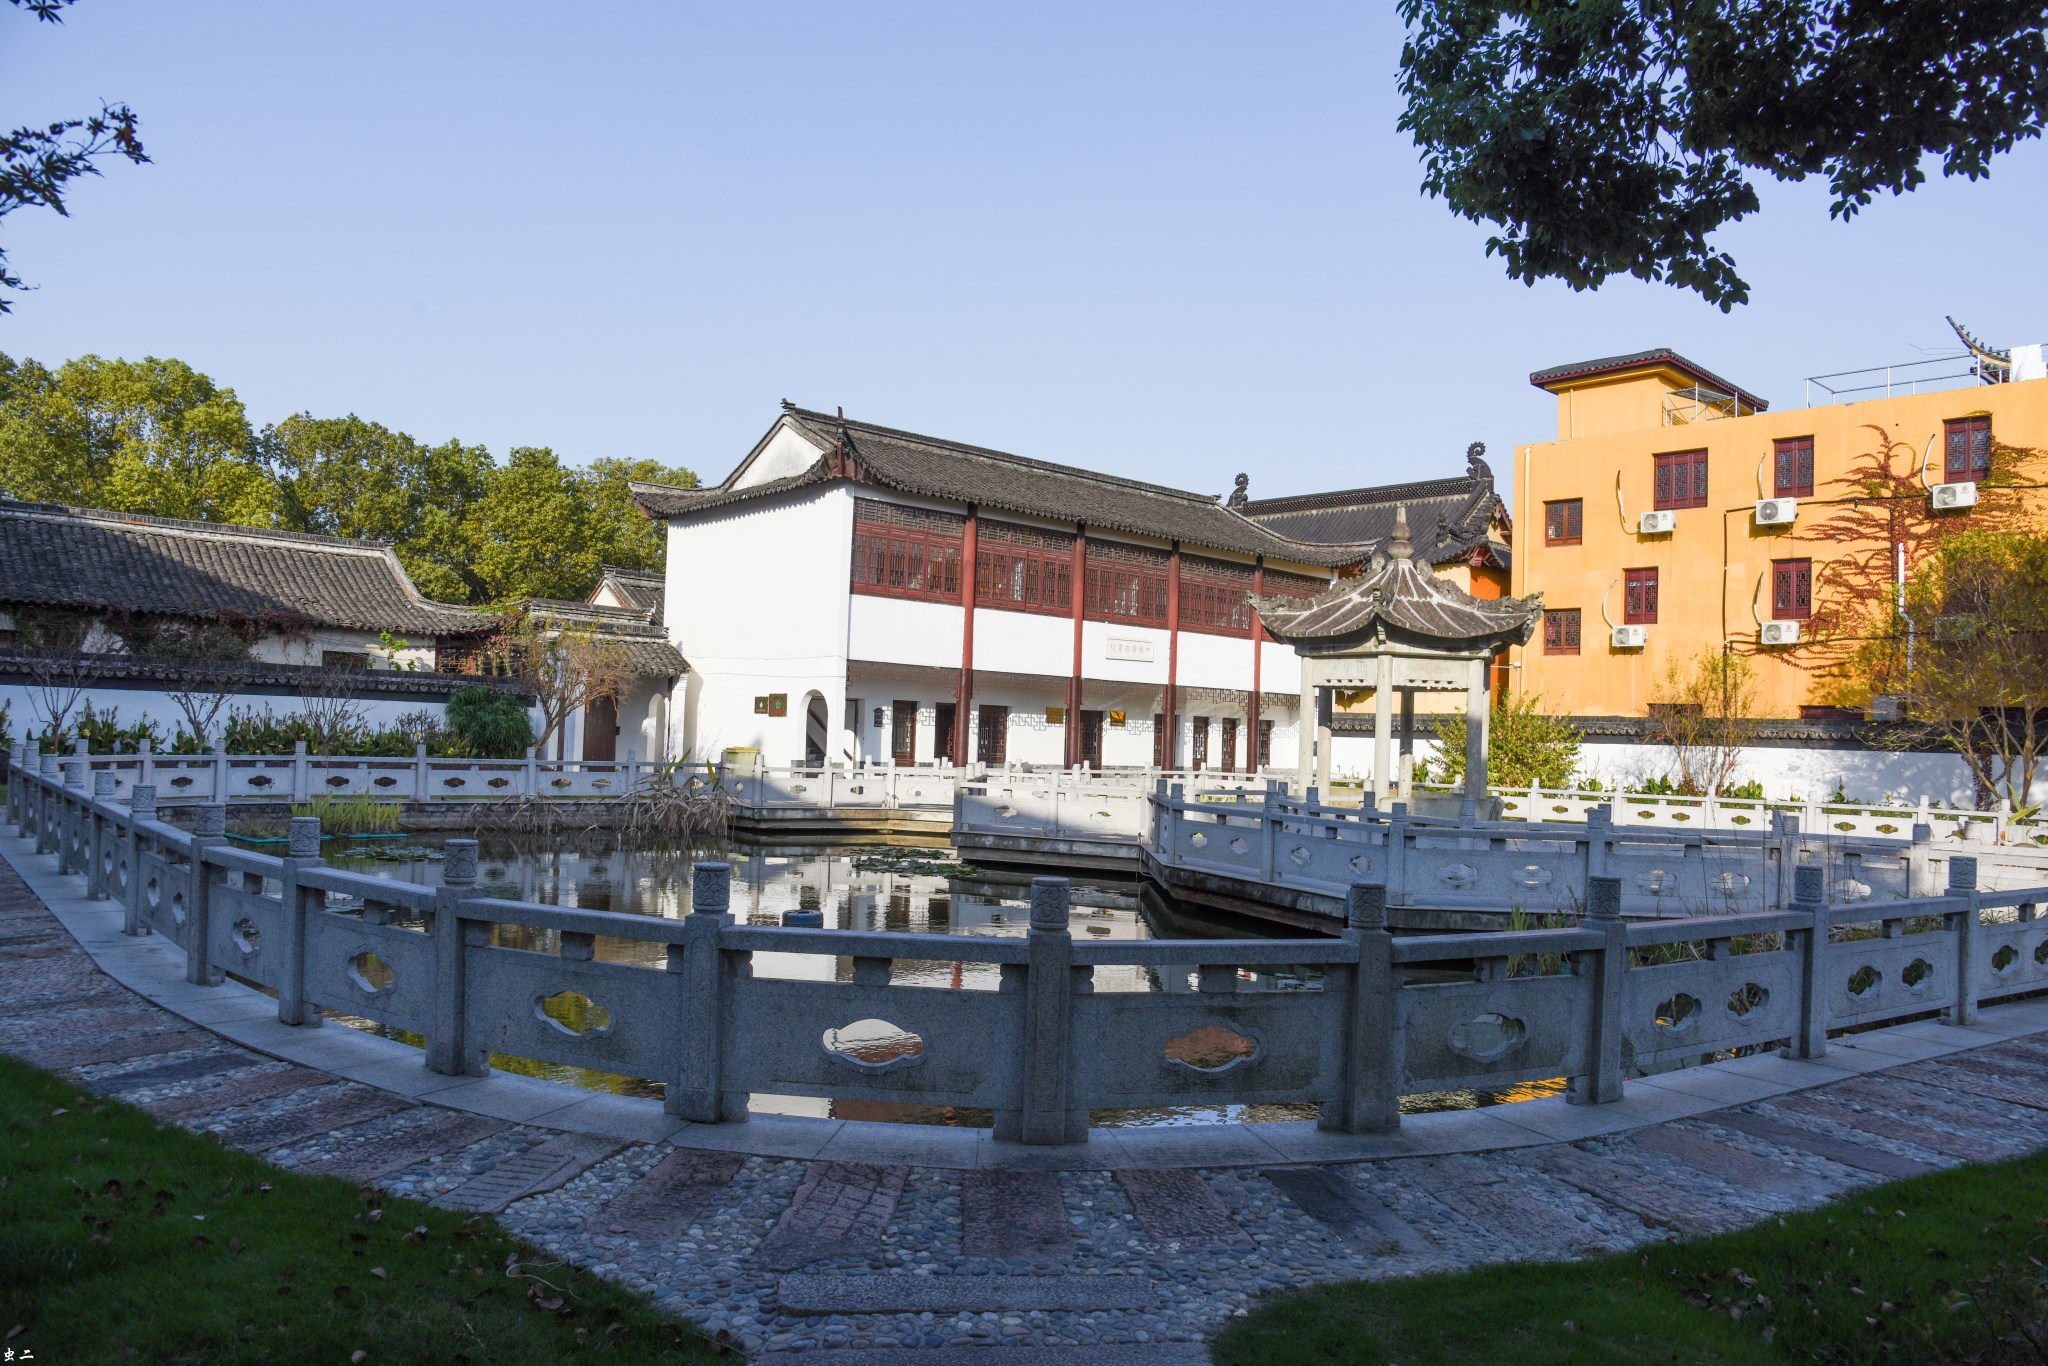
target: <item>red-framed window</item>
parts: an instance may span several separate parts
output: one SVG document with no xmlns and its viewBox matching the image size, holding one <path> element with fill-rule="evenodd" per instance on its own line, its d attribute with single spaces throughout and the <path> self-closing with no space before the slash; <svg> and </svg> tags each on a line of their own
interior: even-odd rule
<svg viewBox="0 0 2048 1366">
<path fill-rule="evenodd" d="M 1191 721 L 1191 765 L 1193 770 L 1198 772 L 1204 770 L 1208 765 L 1210 730 L 1210 717 L 1193 717 Z"/>
<path fill-rule="evenodd" d="M 1239 724 L 1238 719 L 1226 717 L 1220 720 L 1220 770 L 1226 773 L 1236 773 L 1236 764 Z"/>
<path fill-rule="evenodd" d="M 1252 566 L 1184 554 L 1181 561 L 1180 625 L 1183 630 L 1213 634 L 1250 636 L 1252 619 L 1249 595 L 1253 580 Z"/>
<path fill-rule="evenodd" d="M 852 553 L 851 582 L 855 593 L 949 601 L 960 600 L 965 518 L 958 515 L 857 498 Z"/>
<path fill-rule="evenodd" d="M 1262 768 L 1270 765 L 1272 761 L 1272 739 L 1274 724 L 1272 720 L 1261 719 L 1258 724 L 1257 751 L 1255 765 Z"/>
<path fill-rule="evenodd" d="M 1814 492 L 1814 461 L 1813 438 L 1809 436 L 1776 440 L 1774 448 L 1774 497 L 1812 497 Z"/>
<path fill-rule="evenodd" d="M 1626 624 L 1656 624 L 1658 617 L 1658 570 L 1654 567 L 1625 570 L 1624 620 Z"/>
<path fill-rule="evenodd" d="M 1945 421 L 1945 482 L 1977 482 L 1987 477 L 1990 471 L 1991 439 L 1991 422 L 1989 416 L 1980 416 Z"/>
<path fill-rule="evenodd" d="M 1168 735 L 1165 715 L 1161 713 L 1153 713 L 1153 728 L 1154 742 L 1152 767 L 1163 770 L 1167 765 L 1167 745 Z"/>
<path fill-rule="evenodd" d="M 1583 535 L 1583 499 L 1545 501 L 1545 544 L 1557 546 L 1581 544 Z"/>
<path fill-rule="evenodd" d="M 1269 568 L 1265 570 L 1263 583 L 1266 596 L 1282 596 L 1300 599 L 1311 599 L 1330 587 L 1330 580 Z"/>
<path fill-rule="evenodd" d="M 1164 627 L 1168 625 L 1168 592 L 1170 556 L 1163 551 L 1090 539 L 1086 545 L 1086 579 L 1085 616 L 1092 620 L 1141 623 Z"/>
<path fill-rule="evenodd" d="M 1654 455 L 1654 507 L 1660 510 L 1707 506 L 1707 472 L 1708 452 L 1704 450 L 1687 451 Z"/>
<path fill-rule="evenodd" d="M 1543 620 L 1544 654 L 1575 655 L 1580 654 L 1580 609 L 1546 609 Z"/>
<path fill-rule="evenodd" d="M 1810 559 L 1773 560 L 1772 579 L 1772 620 L 1806 620 L 1812 616 L 1812 563 Z"/>
<path fill-rule="evenodd" d="M 1059 615 L 1072 614 L 1072 535 L 1018 525 L 984 520 L 977 526 L 976 604 L 1000 609 Z"/>
</svg>

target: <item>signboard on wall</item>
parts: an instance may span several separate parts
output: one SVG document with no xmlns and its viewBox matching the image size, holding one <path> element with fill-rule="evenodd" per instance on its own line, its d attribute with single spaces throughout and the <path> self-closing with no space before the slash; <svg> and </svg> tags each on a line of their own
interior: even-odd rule
<svg viewBox="0 0 2048 1366">
<path fill-rule="evenodd" d="M 775 716 L 785 716 L 787 711 L 787 694 L 771 694 L 769 695 L 757 695 L 754 700 L 754 713 Z"/>
<path fill-rule="evenodd" d="M 1047 707 L 1045 714 L 1045 720 L 1048 725 L 1064 725 L 1065 708 L 1060 707 Z"/>
<path fill-rule="evenodd" d="M 1105 640 L 1105 658 L 1110 659 L 1150 662 L 1155 661 L 1155 644 L 1152 640 L 1108 635 Z"/>
</svg>

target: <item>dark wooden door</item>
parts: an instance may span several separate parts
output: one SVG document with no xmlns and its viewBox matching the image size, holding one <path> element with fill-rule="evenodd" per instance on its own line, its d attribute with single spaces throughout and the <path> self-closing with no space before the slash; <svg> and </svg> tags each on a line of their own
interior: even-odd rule
<svg viewBox="0 0 2048 1366">
<path fill-rule="evenodd" d="M 1104 719 L 1104 712 L 1099 710 L 1084 710 L 1079 713 L 1080 721 L 1080 755 L 1082 764 L 1093 771 L 1102 768 L 1102 750 Z"/>
<path fill-rule="evenodd" d="M 999 764 L 1006 762 L 1006 748 L 1009 708 L 1005 706 L 984 705 L 979 708 L 979 723 L 977 739 L 977 760 L 982 763 Z"/>
<path fill-rule="evenodd" d="M 917 702 L 898 700 L 892 704 L 892 751 L 896 766 L 913 766 L 914 760 Z"/>
<path fill-rule="evenodd" d="M 950 760 L 954 758 L 955 729 L 958 712 L 956 703 L 938 703 L 935 707 L 934 758 L 938 760 Z"/>
<path fill-rule="evenodd" d="M 617 756 L 617 739 L 619 732 L 616 699 L 606 696 L 591 701 L 586 708 L 583 743 L 583 758 L 588 761 L 614 761 Z"/>
</svg>

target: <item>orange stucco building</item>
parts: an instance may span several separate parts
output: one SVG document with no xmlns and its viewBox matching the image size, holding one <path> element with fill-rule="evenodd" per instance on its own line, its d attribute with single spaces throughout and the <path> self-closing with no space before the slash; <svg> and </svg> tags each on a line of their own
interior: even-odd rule
<svg viewBox="0 0 2048 1366">
<path fill-rule="evenodd" d="M 1558 396 L 1558 438 L 1515 449 L 1513 594 L 1543 593 L 1547 618 L 1535 639 L 1514 653 L 1515 689 L 1540 695 L 1543 711 L 1580 715 L 1643 716 L 1658 699 L 1669 666 L 1729 648 L 1752 659 L 1760 716 L 1795 718 L 1824 701 L 1841 701 L 1824 677 L 1833 623 L 1856 615 L 1841 596 L 1886 594 L 1901 544 L 1909 574 L 1929 517 L 1974 515 L 1967 508 L 1939 513 L 1919 482 L 1972 485 L 1986 472 L 1993 447 L 2048 448 L 2048 378 L 1781 410 L 1670 351 L 1661 350 L 1538 371 L 1530 382 Z M 1882 469 L 1891 498 L 1869 498 Z"/>
</svg>

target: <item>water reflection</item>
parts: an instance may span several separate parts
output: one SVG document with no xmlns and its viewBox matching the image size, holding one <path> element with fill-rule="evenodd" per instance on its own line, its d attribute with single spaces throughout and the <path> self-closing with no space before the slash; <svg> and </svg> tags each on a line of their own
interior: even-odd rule
<svg viewBox="0 0 2048 1366">
<path fill-rule="evenodd" d="M 932 866 L 928 851 L 738 849 L 720 852 L 733 866 L 731 911 L 743 924 L 780 925 L 791 912 L 829 928 L 934 935 L 931 958 L 896 961 L 891 980 L 910 985 L 993 991 L 999 989 L 1000 965 L 947 959 L 943 937 L 1023 937 L 1029 926 L 1029 879 L 964 869 L 965 876 L 897 869 Z M 675 918 L 690 913 L 691 863 L 704 854 L 671 848 L 635 848 L 595 831 L 580 838 L 486 843 L 480 853 L 478 894 L 566 907 Z M 1113 940 L 1279 937 L 1300 932 L 1172 904 L 1150 888 L 1083 872 L 1073 878 L 1070 928 L 1078 938 Z M 994 1122 L 991 1112 L 963 1107 L 752 1095 L 751 1111 L 986 1128 Z M 1312 1119 L 1313 1105 L 1208 1104 L 1092 1112 L 1091 1124 L 1107 1127 Z M 430 887 L 442 883 L 438 849 L 421 846 L 328 854 L 330 866 Z M 493 1054 L 492 1067 L 593 1089 L 659 1098 L 663 1083 Z M 751 962 L 755 977 L 824 981 L 852 981 L 851 957 L 755 951 Z M 1095 990 L 1103 992 L 1194 991 L 1196 970 L 1110 965 L 1095 969 Z M 890 1035 L 884 1021 L 861 1021 L 826 1043 L 874 1064 L 922 1050 L 916 1035 Z M 1494 1092 L 1453 1092 L 1403 1098 L 1406 1112 L 1466 1108 L 1552 1093 L 1560 1083 L 1536 1083 Z M 598 960 L 663 968 L 665 945 L 599 935 L 594 948 Z M 1319 967 L 1240 973 L 1240 991 L 1320 989 Z M 543 953 L 560 952 L 557 932 L 497 924 L 493 943 Z M 546 1011 L 566 1030 L 579 1032 L 605 1022 L 585 1017 L 586 1000 L 549 1000 Z M 418 1037 L 332 1011 L 335 1020 L 417 1044 Z M 1228 1047 L 1227 1041 L 1195 1040 L 1191 1048 Z"/>
</svg>

